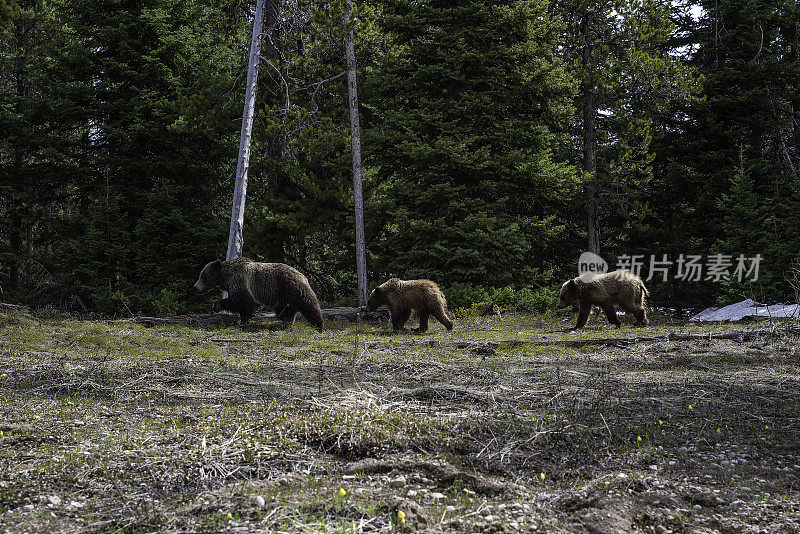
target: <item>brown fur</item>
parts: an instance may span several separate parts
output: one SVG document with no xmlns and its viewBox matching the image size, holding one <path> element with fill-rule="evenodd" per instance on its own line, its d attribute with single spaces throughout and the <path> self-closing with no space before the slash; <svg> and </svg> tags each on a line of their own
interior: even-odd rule
<svg viewBox="0 0 800 534">
<path fill-rule="evenodd" d="M 585 282 L 579 278 L 575 278 L 566 282 L 562 286 L 560 294 L 559 308 L 565 308 L 577 300 L 580 306 L 579 316 L 575 329 L 582 328 L 586 323 L 594 305 L 602 308 L 611 324 L 622 326 L 616 315 L 617 308 L 621 308 L 636 317 L 638 325 L 649 325 L 644 308 L 644 298 L 649 294 L 642 280 L 637 276 L 628 271 L 614 271 L 599 276 L 590 282 Z"/>
<path fill-rule="evenodd" d="M 387 305 L 390 310 L 393 329 L 397 331 L 404 327 L 414 310 L 419 311 L 420 324 L 416 331 L 423 332 L 427 331 L 429 318 L 431 314 L 448 329 L 452 331 L 453 323 L 447 314 L 447 306 L 445 296 L 437 285 L 429 280 L 416 280 L 404 281 L 397 278 L 393 278 L 374 289 L 369 296 L 367 307 L 367 311 L 373 311 L 382 305 Z"/>
<path fill-rule="evenodd" d="M 229 292 L 228 298 L 222 299 L 215 304 L 215 309 L 224 309 L 240 315 L 242 325 L 246 324 L 258 306 L 262 305 L 276 312 L 279 319 L 292 324 L 298 311 L 313 325 L 321 331 L 323 326 L 323 318 L 318 300 L 304 275 L 290 266 L 280 263 L 261 263 L 242 257 L 227 261 L 214 261 L 206 264 L 193 288 L 199 291 L 208 291 L 218 288 Z"/>
</svg>

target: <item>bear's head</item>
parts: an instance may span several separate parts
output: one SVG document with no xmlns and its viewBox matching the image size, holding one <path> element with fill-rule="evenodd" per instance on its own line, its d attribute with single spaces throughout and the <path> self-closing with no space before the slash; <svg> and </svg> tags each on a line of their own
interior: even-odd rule
<svg viewBox="0 0 800 534">
<path fill-rule="evenodd" d="M 378 286 L 370 293 L 366 307 L 367 311 L 375 311 L 380 305 L 386 304 L 385 300 L 385 296 L 380 286 Z"/>
<path fill-rule="evenodd" d="M 219 259 L 209 263 L 208 263 L 201 272 L 197 281 L 193 286 L 196 291 L 210 291 L 220 286 L 220 282 L 222 270 L 222 263 Z"/>
<path fill-rule="evenodd" d="M 560 291 L 560 296 L 559 301 L 558 308 L 561 309 L 565 308 L 573 303 L 577 299 L 578 295 L 578 290 L 577 285 L 574 279 L 571 279 L 563 284 Z"/>
</svg>

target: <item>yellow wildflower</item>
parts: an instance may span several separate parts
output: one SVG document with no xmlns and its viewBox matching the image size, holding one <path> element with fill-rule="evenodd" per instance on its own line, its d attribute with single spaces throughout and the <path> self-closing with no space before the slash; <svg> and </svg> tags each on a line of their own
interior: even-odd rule
<svg viewBox="0 0 800 534">
<path fill-rule="evenodd" d="M 641 436 L 638 436 L 637 434 L 637 442 L 641 442 L 642 440 Z"/>
<path fill-rule="evenodd" d="M 338 492 L 340 497 L 344 497 L 347 493 L 347 492 L 344 488 L 340 487 Z"/>
<path fill-rule="evenodd" d="M 539 477 L 541 480 L 545 480 L 546 476 L 544 472 L 541 472 L 539 476 Z"/>
<path fill-rule="evenodd" d="M 397 513 L 398 518 L 403 526 L 405 523 L 405 514 L 402 510 L 398 510 Z"/>
</svg>

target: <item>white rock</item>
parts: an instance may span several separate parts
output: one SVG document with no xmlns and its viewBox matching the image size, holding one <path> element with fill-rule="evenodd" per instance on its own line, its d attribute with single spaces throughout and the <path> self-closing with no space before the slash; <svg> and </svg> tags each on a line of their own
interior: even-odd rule
<svg viewBox="0 0 800 534">
<path fill-rule="evenodd" d="M 51 495 L 47 497 L 49 503 L 55 506 L 56 506 L 60 505 L 62 501 L 60 497 L 56 495 Z"/>
<path fill-rule="evenodd" d="M 265 505 L 265 501 L 263 497 L 259 495 L 255 497 L 254 497 L 253 501 L 259 508 L 263 508 Z"/>
<path fill-rule="evenodd" d="M 435 500 L 442 499 L 446 496 L 443 494 L 438 492 L 434 492 L 429 495 Z"/>
</svg>

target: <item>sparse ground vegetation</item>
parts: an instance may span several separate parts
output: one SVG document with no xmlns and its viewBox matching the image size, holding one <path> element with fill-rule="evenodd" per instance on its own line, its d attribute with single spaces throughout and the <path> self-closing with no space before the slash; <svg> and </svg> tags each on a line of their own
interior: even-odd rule
<svg viewBox="0 0 800 534">
<path fill-rule="evenodd" d="M 524 314 L 460 318 L 451 333 L 436 323 L 427 335 L 390 335 L 388 325 L 329 322 L 322 334 L 300 321 L 291 329 L 172 326 L 145 327 L 133 322 L 102 322 L 12 311 L 0 315 L 0 532 L 280 531 L 285 532 L 455 531 L 472 532 L 797 532 L 800 527 L 800 383 L 798 338 L 782 329 L 742 341 L 726 339 L 573 345 L 558 342 L 766 328 L 767 324 L 695 326 L 656 316 L 651 327 L 614 329 L 601 319 L 580 332 L 563 332 L 573 321 Z"/>
</svg>

